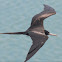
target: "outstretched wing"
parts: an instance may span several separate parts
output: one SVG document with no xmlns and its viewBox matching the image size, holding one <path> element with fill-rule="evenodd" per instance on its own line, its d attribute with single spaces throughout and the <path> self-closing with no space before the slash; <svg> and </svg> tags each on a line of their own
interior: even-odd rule
<svg viewBox="0 0 62 62">
<path fill-rule="evenodd" d="M 44 19 L 52 15 L 56 14 L 56 11 L 51 7 L 47 5 L 44 5 L 44 10 L 40 13 L 34 16 L 32 19 L 31 25 L 29 29 L 33 31 L 34 30 L 41 32 L 44 32 L 43 21 Z"/>
<path fill-rule="evenodd" d="M 31 32 L 29 34 L 31 38 L 33 41 L 33 43 L 27 55 L 25 62 L 31 58 L 38 50 L 42 47 L 48 38 L 49 37 L 43 34 L 44 33 L 39 33 L 35 31 Z"/>
</svg>

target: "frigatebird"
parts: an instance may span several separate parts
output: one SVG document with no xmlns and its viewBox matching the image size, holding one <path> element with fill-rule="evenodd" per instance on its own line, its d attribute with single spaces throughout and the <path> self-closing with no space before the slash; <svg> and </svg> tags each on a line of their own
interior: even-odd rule
<svg viewBox="0 0 62 62">
<path fill-rule="evenodd" d="M 33 41 L 32 44 L 32 45 L 28 53 L 25 61 L 23 62 L 25 62 L 31 58 L 44 44 L 48 38 L 48 35 L 51 35 L 56 36 L 56 34 L 53 34 L 48 31 L 44 29 L 43 22 L 43 20 L 52 15 L 56 14 L 56 12 L 53 8 L 49 6 L 44 4 L 44 10 L 38 14 L 35 15 L 32 19 L 31 25 L 27 30 L 23 32 L 19 32 L 7 33 L 0 33 L 1 34 L 23 34 L 31 37 L 32 41 Z"/>
</svg>

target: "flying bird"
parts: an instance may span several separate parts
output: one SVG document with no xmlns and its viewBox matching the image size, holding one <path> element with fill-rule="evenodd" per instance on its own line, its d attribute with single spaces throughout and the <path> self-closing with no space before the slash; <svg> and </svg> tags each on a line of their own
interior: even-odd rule
<svg viewBox="0 0 62 62">
<path fill-rule="evenodd" d="M 48 38 L 48 35 L 51 35 L 56 36 L 56 34 L 53 34 L 48 31 L 44 29 L 43 23 L 44 19 L 45 19 L 50 16 L 56 14 L 56 12 L 53 8 L 49 6 L 44 4 L 44 10 L 41 12 L 35 15 L 32 19 L 31 25 L 30 26 L 26 31 L 22 32 L 15 32 L 11 33 L 13 32 L 9 33 L 0 33 L 1 34 L 23 34 L 31 37 L 31 38 L 33 42 L 32 41 L 32 46 L 31 46 L 26 58 L 27 59 L 23 62 L 25 62 L 31 58 L 44 44 Z"/>
</svg>

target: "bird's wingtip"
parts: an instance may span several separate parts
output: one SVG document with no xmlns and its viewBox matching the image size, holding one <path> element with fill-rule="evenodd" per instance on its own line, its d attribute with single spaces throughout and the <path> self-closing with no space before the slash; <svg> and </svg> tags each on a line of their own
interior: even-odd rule
<svg viewBox="0 0 62 62">
<path fill-rule="evenodd" d="M 43 4 L 44 7 L 49 6 L 47 4 Z"/>
<path fill-rule="evenodd" d="M 46 6 L 46 4 L 43 4 L 43 6 Z"/>
<path fill-rule="evenodd" d="M 46 4 L 43 4 L 44 8 L 52 8 L 52 7 Z"/>
<path fill-rule="evenodd" d="M 55 15 L 56 13 L 55 8 L 54 10 L 51 6 L 44 4 L 43 4 L 45 12 L 46 11 L 53 12 Z"/>
</svg>

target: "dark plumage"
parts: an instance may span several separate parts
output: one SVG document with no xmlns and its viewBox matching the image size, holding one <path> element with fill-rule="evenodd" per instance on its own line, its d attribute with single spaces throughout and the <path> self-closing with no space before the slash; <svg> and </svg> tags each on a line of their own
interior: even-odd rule
<svg viewBox="0 0 62 62">
<path fill-rule="evenodd" d="M 38 14 L 36 15 L 32 18 L 31 26 L 24 32 L 20 32 L 8 33 L 0 33 L 1 34 L 22 34 L 30 36 L 33 42 L 32 41 L 32 45 L 28 53 L 25 61 L 23 62 L 25 62 L 31 58 L 44 44 L 48 38 L 47 34 L 48 35 L 52 35 L 57 36 L 55 34 L 51 34 L 46 30 L 44 28 L 43 24 L 43 20 L 52 15 L 56 14 L 56 11 L 51 7 L 47 5 L 44 5 L 44 10 Z"/>
</svg>

